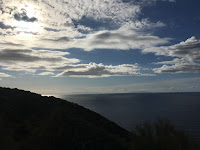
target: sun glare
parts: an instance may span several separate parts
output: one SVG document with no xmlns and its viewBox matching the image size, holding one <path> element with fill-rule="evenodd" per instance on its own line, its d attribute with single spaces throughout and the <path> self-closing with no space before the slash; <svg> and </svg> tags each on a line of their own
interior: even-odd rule
<svg viewBox="0 0 200 150">
<path fill-rule="evenodd" d="M 11 26 L 14 26 L 14 30 L 18 33 L 18 36 L 23 37 L 29 37 L 34 36 L 38 34 L 42 31 L 41 27 L 41 23 L 40 22 L 42 18 L 41 18 L 39 9 L 33 4 L 31 3 L 24 3 L 24 4 L 12 5 L 16 8 L 15 9 L 12 13 L 12 18 L 11 18 L 9 23 L 13 25 Z"/>
<path fill-rule="evenodd" d="M 14 21 L 14 25 L 16 26 L 16 31 L 21 32 L 19 33 L 23 32 L 25 33 L 34 34 L 32 35 L 39 33 L 41 27 L 40 26 L 38 23 L 33 23 L 22 21 Z"/>
</svg>

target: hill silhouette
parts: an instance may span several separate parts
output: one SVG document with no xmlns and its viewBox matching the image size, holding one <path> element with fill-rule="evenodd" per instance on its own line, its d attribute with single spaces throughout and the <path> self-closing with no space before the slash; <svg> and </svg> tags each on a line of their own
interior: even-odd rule
<svg viewBox="0 0 200 150">
<path fill-rule="evenodd" d="M 175 129 L 168 120 L 159 120 L 153 124 L 146 122 L 144 124 L 138 125 L 132 133 L 131 133 L 100 115 L 83 107 L 71 102 L 53 97 L 48 97 L 26 91 L 16 89 L 2 88 L 0 86 L 0 150 L 42 150 L 46 149 L 51 150 L 59 150 L 63 149 L 72 150 L 200 150 L 199 145 L 188 137 L 184 131 Z"/>
<path fill-rule="evenodd" d="M 26 91 L 15 89 L 4 88 L 0 88 L 0 150 L 33 150 L 37 149 L 42 150 L 42 149 L 55 150 L 63 149 L 74 150 L 107 150 L 116 149 L 114 150 L 130 149 L 128 142 L 130 136 L 130 132 L 129 132 L 110 121 L 100 115 L 85 108 L 76 104 L 63 100 L 53 97 L 46 97 Z"/>
</svg>

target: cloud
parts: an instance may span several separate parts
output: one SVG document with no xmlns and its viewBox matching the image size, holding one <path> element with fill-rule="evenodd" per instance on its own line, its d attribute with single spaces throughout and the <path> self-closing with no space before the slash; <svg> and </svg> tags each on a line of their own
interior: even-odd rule
<svg viewBox="0 0 200 150">
<path fill-rule="evenodd" d="M 135 65 L 129 64 L 124 64 L 115 66 L 111 65 L 98 64 L 94 63 L 84 64 L 74 64 L 80 62 L 80 60 L 73 58 L 69 58 L 65 57 L 70 54 L 67 52 L 56 51 L 48 50 L 43 50 L 21 49 L 2 49 L 4 50 L 0 50 L 0 66 L 1 64 L 3 70 L 16 71 L 24 71 L 29 72 L 42 71 L 46 71 L 39 74 L 37 75 L 51 75 L 55 74 L 53 72 L 57 73 L 56 77 L 80 77 L 95 78 L 99 77 L 120 76 L 151 76 L 151 74 L 146 74 L 140 73 L 141 68 L 136 64 Z"/>
<path fill-rule="evenodd" d="M 191 37 L 185 41 L 175 45 L 169 46 L 164 46 L 151 48 L 147 48 L 143 50 L 143 53 L 154 53 L 157 55 L 161 55 L 173 57 L 176 58 L 171 61 L 167 61 L 156 63 L 159 64 L 164 64 L 161 68 L 157 68 L 153 70 L 157 73 L 199 73 L 200 71 L 200 40 L 196 39 L 195 37 Z"/>
<path fill-rule="evenodd" d="M 49 0 L 17 0 L 13 1 L 7 0 L 2 0 L 0 8 L 0 36 L 1 40 L 0 45 L 0 65 L 4 70 L 21 71 L 31 71 L 33 72 L 37 70 L 54 71 L 65 71 L 57 76 L 69 76 L 92 77 L 116 76 L 143 75 L 135 70 L 126 71 L 129 67 L 121 65 L 122 66 L 114 66 L 84 64 L 74 65 L 75 63 L 79 63 L 80 60 L 73 58 L 67 58 L 68 52 L 55 51 L 52 49 L 60 49 L 79 48 L 88 51 L 99 49 L 114 49 L 119 50 L 140 49 L 146 49 L 150 47 L 156 47 L 170 42 L 170 38 L 163 38 L 153 35 L 153 31 L 154 29 L 166 26 L 167 25 L 159 21 L 157 22 L 152 22 L 146 18 L 141 19 L 142 9 L 147 1 L 145 0 L 141 3 L 135 0 L 126 1 L 122 0 L 78 0 L 74 1 L 68 0 L 59 0 L 55 1 Z M 158 0 L 152 0 L 147 3 L 154 3 Z M 35 49 L 48 49 L 46 50 L 33 50 Z"/>
<path fill-rule="evenodd" d="M 14 49 L 5 49 L 0 51 L 0 62 L 3 63 L 8 63 L 25 62 L 37 62 L 41 61 L 45 62 L 49 62 L 53 63 L 65 61 L 66 63 L 70 63 L 79 62 L 79 60 L 73 59 L 68 59 L 62 56 L 67 55 L 70 53 L 57 51 L 42 50 L 38 50 Z"/>
<path fill-rule="evenodd" d="M 157 3 L 155 2 L 176 2 L 176 0 L 127 0 L 129 1 L 133 1 L 137 4 L 141 5 L 141 6 L 145 7 L 149 5 L 153 5 Z"/>
<path fill-rule="evenodd" d="M 2 0 L 1 9 L 5 17 L 10 17 L 6 19 L 11 19 L 12 14 L 17 21 L 21 21 L 21 20 L 29 22 L 33 22 L 37 20 L 45 26 L 51 28 L 55 27 L 60 28 L 66 29 L 69 27 L 74 27 L 73 21 L 82 19 L 83 17 L 90 18 L 97 20 L 106 20 L 113 21 L 116 23 L 120 23 L 125 21 L 128 19 L 136 18 L 140 12 L 140 6 L 132 4 L 126 3 L 120 0 L 119 1 L 113 0 L 103 0 L 105 1 L 97 0 L 84 0 L 86 1 L 79 0 L 75 1 L 67 0 L 63 1 L 63 0 L 54 1 L 48 0 L 40 0 L 36 1 L 28 0 L 17 0 L 13 2 L 8 0 Z"/>
<path fill-rule="evenodd" d="M 43 76 L 54 75 L 54 73 L 52 72 L 43 72 L 39 74 L 37 74 Z"/>
<path fill-rule="evenodd" d="M 156 68 L 153 70 L 157 73 L 200 73 L 200 64 L 194 63 L 177 63 L 175 64 L 170 66 L 164 65 L 160 68 Z"/>
<path fill-rule="evenodd" d="M 87 67 L 87 65 L 83 64 L 80 64 L 76 65 L 67 65 L 56 67 L 53 68 L 53 70 L 57 71 L 61 71 L 75 69 L 86 69 Z"/>
<path fill-rule="evenodd" d="M 0 42 L 0 49 L 2 49 L 6 47 L 24 47 L 24 45 L 23 44 L 19 44 L 10 42 Z"/>
<path fill-rule="evenodd" d="M 63 66 L 67 64 L 70 64 L 79 62 L 80 60 L 73 58 L 65 58 L 67 57 L 65 56 L 70 54 L 68 52 L 64 52 L 47 50 L 38 50 L 20 49 L 2 49 L 4 50 L 0 50 L 0 65 L 4 67 L 2 69 L 6 70 L 19 71 L 23 71 L 21 70 L 28 71 L 33 71 L 45 69 L 57 67 Z"/>
<path fill-rule="evenodd" d="M 61 49 L 78 48 L 82 49 L 86 51 L 91 51 L 97 49 L 112 49 L 121 50 L 140 49 L 144 49 L 146 48 L 158 46 L 164 44 L 169 43 L 171 39 L 169 38 L 162 38 L 148 34 L 143 33 L 129 29 L 126 25 L 116 30 L 103 30 L 91 33 L 86 35 L 79 38 L 75 38 L 64 36 L 58 36 L 49 38 L 45 37 L 39 38 L 41 39 L 31 39 L 32 41 L 31 42 L 27 42 L 25 38 L 25 40 L 16 38 L 12 40 L 17 44 L 25 45 L 28 47 L 26 48 L 35 47 L 39 47 L 47 49 Z M 5 41 L 9 42 L 7 37 L 5 38 L 1 38 Z M 63 35 L 65 35 L 64 32 Z"/>
<path fill-rule="evenodd" d="M 111 31 L 109 30 L 100 31 L 92 34 L 88 34 L 85 38 L 76 40 L 74 43 L 74 47 L 81 48 L 82 48 L 88 51 L 96 49 L 120 49 L 124 50 L 133 49 L 141 49 L 154 46 L 163 44 L 168 43 L 170 39 L 168 38 L 160 38 L 156 36 L 141 34 L 138 33 L 132 30 L 121 28 L 120 29 Z"/>
<path fill-rule="evenodd" d="M 4 34 L 1 38 L 5 40 L 6 43 L 12 43 L 23 44 L 27 48 L 37 47 L 42 48 L 57 48 L 55 49 L 80 48 L 90 50 L 98 48 L 121 49 L 139 48 L 151 45 L 155 46 L 162 43 L 166 43 L 168 40 L 164 38 L 163 39 L 152 35 L 152 33 L 148 34 L 141 32 L 148 29 L 148 30 L 165 26 L 165 24 L 161 22 L 154 23 L 149 20 L 144 18 L 140 20 L 139 16 L 141 13 L 142 4 L 137 3 L 136 1 L 110 0 L 79 0 L 75 1 L 67 0 L 63 1 L 63 0 L 54 1 L 48 0 L 39 0 L 35 1 L 29 0 L 17 0 L 15 1 L 3 0 L 1 7 L 2 16 L 0 18 L 0 22 L 2 22 L 2 28 L 4 28 Z M 101 37 L 106 35 L 110 35 L 104 41 Z M 8 32 L 8 27 L 12 27 L 14 30 Z M 144 38 L 151 41 L 149 45 L 146 40 L 144 44 Z M 90 25 L 95 22 L 98 22 L 99 28 L 95 24 Z M 122 31 L 122 28 L 127 30 Z M 30 42 L 30 38 L 26 37 L 32 37 Z M 91 21 L 87 21 L 88 18 Z M 22 21 L 25 23 L 20 23 Z M 4 38 L 5 34 L 6 38 Z"/>
<path fill-rule="evenodd" d="M 0 72 L 0 76 L 1 78 L 4 77 L 11 77 L 13 76 L 3 73 Z"/>
<path fill-rule="evenodd" d="M 139 73 L 139 68 L 137 65 L 127 64 L 120 65 L 116 66 L 100 64 L 92 63 L 88 63 L 90 64 L 85 64 L 77 65 L 77 68 L 76 67 L 66 70 L 63 72 L 55 76 L 58 77 L 78 77 L 95 78 L 103 77 L 116 76 L 152 76 L 148 74 L 145 74 Z M 81 66 L 85 68 L 78 68 L 79 67 L 80 67 Z"/>
<path fill-rule="evenodd" d="M 0 22 L 0 28 L 3 29 L 13 29 L 13 27 L 8 25 L 6 25 L 2 22 Z"/>
<path fill-rule="evenodd" d="M 191 37 L 184 42 L 182 42 L 178 44 L 170 46 L 165 46 L 157 47 L 147 48 L 143 50 L 143 53 L 155 53 L 157 55 L 161 55 L 174 57 L 185 58 L 192 61 L 200 61 L 200 40 L 196 39 L 195 37 Z"/>
<path fill-rule="evenodd" d="M 141 31 L 139 32 L 144 31 L 146 31 L 151 30 L 151 31 L 158 28 L 165 27 L 166 27 L 166 23 L 165 25 L 164 23 L 159 21 L 157 22 L 151 22 L 149 19 L 145 18 L 146 19 L 132 21 L 124 23 L 124 25 L 120 28 L 125 28 L 132 29 L 136 31 Z"/>
<path fill-rule="evenodd" d="M 19 12 L 14 14 L 14 18 L 18 21 L 32 22 L 38 21 L 37 20 L 37 18 L 33 17 L 28 17 L 26 11 L 27 10 L 22 10 L 22 11 L 20 14 Z"/>
<path fill-rule="evenodd" d="M 65 42 L 66 43 L 71 41 L 73 40 L 68 37 L 58 37 L 60 38 L 50 39 L 43 39 L 44 41 L 48 41 L 57 42 L 55 43 L 60 42 Z"/>
</svg>

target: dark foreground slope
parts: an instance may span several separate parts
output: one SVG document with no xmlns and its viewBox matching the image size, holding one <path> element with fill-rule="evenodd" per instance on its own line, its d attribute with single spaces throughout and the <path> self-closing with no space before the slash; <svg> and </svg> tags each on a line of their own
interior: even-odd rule
<svg viewBox="0 0 200 150">
<path fill-rule="evenodd" d="M 82 107 L 76 104 L 52 97 L 43 97 L 40 95 L 16 89 L 0 88 L 0 149 L 3 150 L 28 150 L 33 150 L 37 149 L 40 150 L 44 149 L 53 150 L 65 149 L 72 150 L 112 150 L 119 150 L 130 149 L 128 142 L 129 138 L 129 132 L 119 127 L 119 126 L 96 113 Z"/>
</svg>

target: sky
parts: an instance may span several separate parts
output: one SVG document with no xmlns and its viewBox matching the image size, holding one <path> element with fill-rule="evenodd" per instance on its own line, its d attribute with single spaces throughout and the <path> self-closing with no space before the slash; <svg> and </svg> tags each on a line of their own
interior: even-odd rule
<svg viewBox="0 0 200 150">
<path fill-rule="evenodd" d="M 90 0 L 0 0 L 0 86 L 28 90 L 45 95 L 81 94 L 98 93 L 164 92 L 200 92 L 200 36 L 199 32 L 200 22 L 200 0 Z"/>
</svg>

